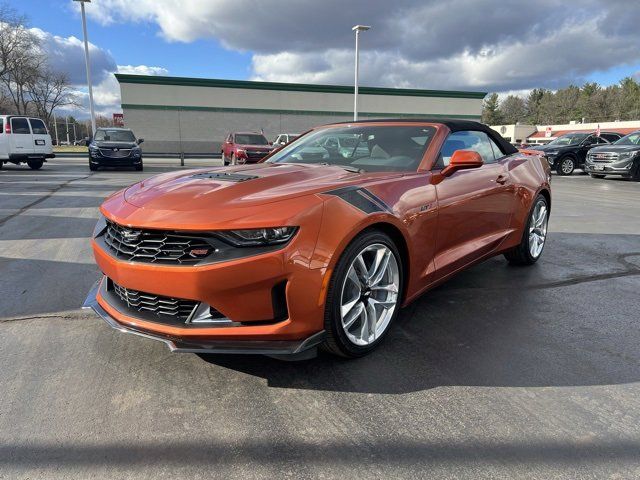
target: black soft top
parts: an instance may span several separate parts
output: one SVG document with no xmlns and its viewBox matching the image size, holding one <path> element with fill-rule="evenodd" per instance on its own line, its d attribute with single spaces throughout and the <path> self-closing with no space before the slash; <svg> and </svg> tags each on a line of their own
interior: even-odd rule
<svg viewBox="0 0 640 480">
<path fill-rule="evenodd" d="M 441 124 L 447 126 L 452 132 L 463 131 L 481 131 L 487 134 L 501 149 L 506 154 L 513 154 L 518 152 L 518 149 L 505 140 L 500 134 L 486 125 L 475 121 L 458 119 L 434 118 L 425 117 L 423 118 L 413 118 L 409 119 L 401 118 L 393 118 L 369 120 L 359 120 L 356 122 L 350 121 L 342 122 L 336 122 L 335 124 L 373 123 L 380 122 L 403 122 L 428 123 Z"/>
</svg>

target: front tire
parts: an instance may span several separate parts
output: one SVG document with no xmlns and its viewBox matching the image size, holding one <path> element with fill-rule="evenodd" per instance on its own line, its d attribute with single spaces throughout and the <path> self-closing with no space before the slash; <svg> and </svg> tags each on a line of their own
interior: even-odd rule
<svg viewBox="0 0 640 480">
<path fill-rule="evenodd" d="M 403 269 L 400 254 L 392 239 L 388 235 L 376 230 L 371 230 L 361 234 L 352 241 L 342 254 L 333 273 L 327 293 L 324 324 L 327 336 L 322 349 L 339 356 L 354 358 L 364 356 L 376 348 L 382 341 L 399 312 L 403 285 Z"/>
<path fill-rule="evenodd" d="M 543 195 L 539 195 L 534 202 L 524 230 L 521 242 L 518 246 L 504 253 L 505 257 L 511 265 L 532 265 L 537 262 L 541 255 L 546 242 L 549 213 L 548 203 L 546 199 Z"/>
<path fill-rule="evenodd" d="M 226 156 L 224 152 L 221 152 L 223 164 L 224 166 L 228 166 L 229 165 L 229 161 Z"/>
<path fill-rule="evenodd" d="M 573 157 L 569 156 L 566 156 L 558 160 L 556 168 L 557 173 L 562 176 L 567 176 L 572 174 L 575 168 L 575 161 Z"/>
<path fill-rule="evenodd" d="M 27 160 L 27 165 L 33 170 L 38 170 L 41 168 L 42 168 L 44 161 L 42 160 L 29 160 L 28 162 Z"/>
<path fill-rule="evenodd" d="M 141 165 L 136 165 L 135 168 L 136 171 L 143 171 L 143 165 L 142 160 L 140 164 Z"/>
</svg>

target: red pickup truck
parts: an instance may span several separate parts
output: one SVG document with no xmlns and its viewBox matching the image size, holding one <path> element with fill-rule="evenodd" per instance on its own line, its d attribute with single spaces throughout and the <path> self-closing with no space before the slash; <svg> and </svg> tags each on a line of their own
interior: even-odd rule
<svg viewBox="0 0 640 480">
<path fill-rule="evenodd" d="M 224 165 L 232 165 L 248 163 L 257 163 L 270 153 L 274 148 L 262 133 L 246 132 L 235 132 L 228 135 L 222 145 L 221 153 Z"/>
</svg>

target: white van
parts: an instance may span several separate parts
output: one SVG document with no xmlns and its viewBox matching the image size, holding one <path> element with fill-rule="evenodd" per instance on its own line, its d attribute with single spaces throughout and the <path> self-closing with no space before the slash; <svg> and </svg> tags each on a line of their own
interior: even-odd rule
<svg viewBox="0 0 640 480">
<path fill-rule="evenodd" d="M 26 162 L 30 168 L 36 170 L 41 168 L 46 159 L 54 158 L 52 141 L 45 124 L 42 120 L 23 116 L 0 115 L 0 169 L 4 163 L 13 163 L 17 165 Z"/>
</svg>

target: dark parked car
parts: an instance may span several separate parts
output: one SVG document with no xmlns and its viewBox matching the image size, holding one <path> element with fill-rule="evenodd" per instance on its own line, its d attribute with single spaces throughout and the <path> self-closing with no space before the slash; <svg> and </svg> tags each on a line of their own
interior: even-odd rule
<svg viewBox="0 0 640 480">
<path fill-rule="evenodd" d="M 587 154 L 591 148 L 601 145 L 609 144 L 621 138 L 621 134 L 614 132 L 601 132 L 599 137 L 594 133 L 573 132 L 560 136 L 544 146 L 530 147 L 534 150 L 543 151 L 547 157 L 551 168 L 556 171 L 559 175 L 571 175 L 576 168 L 583 168 Z"/>
<path fill-rule="evenodd" d="M 102 166 L 109 167 L 120 167 L 124 166 L 133 167 L 138 171 L 143 171 L 143 165 L 142 152 L 139 145 L 144 141 L 142 138 L 137 139 L 130 129 L 120 128 L 97 128 L 93 139 L 87 139 L 89 147 L 89 167 L 92 172 Z"/>
<path fill-rule="evenodd" d="M 636 181 L 640 181 L 640 129 L 624 137 L 610 145 L 602 146 L 594 148 L 589 151 L 585 165 L 585 171 L 590 174 L 592 178 L 603 178 L 607 175 L 614 175 L 632 179 Z"/>
</svg>

